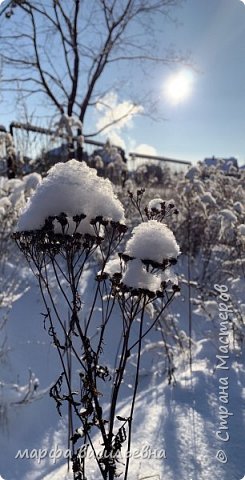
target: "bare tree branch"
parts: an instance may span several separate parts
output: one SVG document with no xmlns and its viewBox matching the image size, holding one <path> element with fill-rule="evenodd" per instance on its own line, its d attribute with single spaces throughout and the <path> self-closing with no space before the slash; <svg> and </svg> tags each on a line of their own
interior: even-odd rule
<svg viewBox="0 0 245 480">
<path fill-rule="evenodd" d="M 88 112 L 101 96 L 100 92 L 105 72 L 111 72 L 111 81 L 106 80 L 106 88 L 109 92 L 117 81 L 120 82 L 119 74 L 115 74 L 115 64 L 137 64 L 146 69 L 148 65 L 168 65 L 186 60 L 186 56 L 165 49 L 163 55 L 155 41 L 154 22 L 161 15 L 163 19 L 168 19 L 172 8 L 180 4 L 183 0 L 154 0 L 150 2 L 146 0 L 96 0 L 92 2 L 84 2 L 80 0 L 62 0 L 49 2 L 29 0 L 15 2 L 11 1 L 0 11 L 0 15 L 7 17 L 2 24 L 0 39 L 2 47 L 0 55 L 0 60 L 3 66 L 3 72 L 1 80 L 3 86 L 2 91 L 6 92 L 9 84 L 9 91 L 14 92 L 13 84 L 34 97 L 38 91 L 47 97 L 54 108 L 54 112 L 65 113 L 69 116 L 76 115 L 83 123 Z M 121 92 L 127 96 L 126 81 L 121 83 Z M 131 99 L 138 92 L 130 92 Z M 128 68 L 128 78 L 132 70 Z M 37 91 L 35 85 L 41 86 Z M 145 86 L 145 98 L 147 93 Z"/>
<path fill-rule="evenodd" d="M 137 105 L 132 105 L 125 114 L 124 114 L 117 118 L 115 118 L 110 122 L 109 122 L 105 125 L 96 131 L 96 132 L 89 134 L 86 135 L 87 138 L 93 137 L 104 131 L 113 125 L 120 123 L 123 119 L 127 118 L 128 116 L 132 114 L 137 107 Z"/>
</svg>

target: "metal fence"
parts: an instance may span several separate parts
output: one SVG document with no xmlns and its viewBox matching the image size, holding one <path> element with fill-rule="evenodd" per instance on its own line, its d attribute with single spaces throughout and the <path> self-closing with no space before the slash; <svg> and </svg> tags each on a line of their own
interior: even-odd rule
<svg viewBox="0 0 245 480">
<path fill-rule="evenodd" d="M 163 166 L 168 166 L 174 168 L 174 170 L 179 170 L 188 168 L 191 164 L 191 162 L 183 160 L 172 159 L 170 158 L 161 156 L 144 154 L 133 152 L 134 153 L 129 153 L 129 155 L 131 163 L 131 167 L 134 171 L 135 170 L 145 161 L 153 163 L 162 167 Z"/>
<path fill-rule="evenodd" d="M 58 133 L 54 130 L 40 127 L 26 123 L 12 122 L 7 133 L 5 128 L 0 126 L 0 175 L 7 175 L 10 179 L 34 171 L 38 171 L 41 173 L 48 170 L 48 168 L 59 161 L 66 161 L 70 158 L 75 158 L 79 160 L 86 160 L 97 150 L 105 148 L 105 143 L 85 138 L 82 144 L 80 136 L 69 137 L 67 134 Z M 129 153 L 128 156 L 127 166 L 129 170 L 135 171 L 143 164 L 156 164 L 162 167 L 167 166 L 174 167 L 175 170 L 183 169 L 192 164 L 190 162 L 163 157 L 137 153 Z M 119 151 L 124 152 L 119 147 Z"/>
<path fill-rule="evenodd" d="M 75 158 L 81 161 L 87 156 L 92 153 L 92 149 L 104 146 L 104 143 L 90 140 L 84 140 L 85 148 L 81 143 L 81 135 L 71 137 L 64 133 L 58 133 L 55 130 L 17 122 L 10 123 L 10 133 L 13 139 L 13 143 L 15 147 L 15 170 L 17 175 L 20 168 L 22 172 L 27 173 L 35 167 L 36 170 L 45 171 L 51 166 L 59 161 L 66 161 L 71 158 Z"/>
<path fill-rule="evenodd" d="M 5 127 L 4 127 L 0 125 L 0 175 L 6 175 L 7 173 L 7 142 L 6 135 L 7 133 Z"/>
</svg>

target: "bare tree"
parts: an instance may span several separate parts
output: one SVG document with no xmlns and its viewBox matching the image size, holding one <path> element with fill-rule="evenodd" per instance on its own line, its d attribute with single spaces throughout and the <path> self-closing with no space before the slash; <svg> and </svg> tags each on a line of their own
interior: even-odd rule
<svg viewBox="0 0 245 480">
<path fill-rule="evenodd" d="M 132 96 L 128 114 L 138 110 L 140 102 L 150 97 L 132 81 L 134 65 L 141 64 L 149 73 L 153 73 L 153 66 L 183 61 L 182 56 L 157 44 L 155 30 L 162 17 L 161 27 L 170 17 L 171 9 L 184 0 L 97 0 L 92 2 L 79 0 L 14 0 L 2 5 L 0 38 L 1 44 L 0 62 L 3 67 L 1 92 L 17 92 L 20 88 L 27 99 L 46 97 L 54 112 L 71 116 L 76 115 L 83 124 L 90 108 L 103 101 L 106 93 L 112 89 L 120 88 L 121 93 L 130 91 Z M 98 132 L 90 132 L 89 137 Z M 121 121 L 120 115 L 115 121 Z M 138 91 L 141 90 L 141 99 Z M 106 124 L 101 130 L 106 129 Z M 115 75 L 115 63 L 117 68 Z M 122 63 L 124 68 L 120 70 Z"/>
</svg>

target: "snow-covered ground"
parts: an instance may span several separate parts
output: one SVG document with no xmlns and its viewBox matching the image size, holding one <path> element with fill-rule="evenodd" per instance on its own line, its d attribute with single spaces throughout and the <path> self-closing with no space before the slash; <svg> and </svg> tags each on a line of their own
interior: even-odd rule
<svg viewBox="0 0 245 480">
<path fill-rule="evenodd" d="M 192 359 L 191 366 L 187 338 L 190 322 L 188 297 L 190 293 L 185 280 L 181 284 L 181 294 L 169 308 L 168 313 L 178 320 L 178 331 L 182 334 L 183 348 L 173 347 L 175 369 L 174 374 L 176 381 L 169 384 L 166 372 L 166 354 L 160 331 L 153 330 L 144 340 L 139 386 L 134 416 L 132 444 L 132 457 L 130 461 L 129 480 L 242 480 L 245 475 L 244 445 L 245 441 L 245 363 L 244 340 L 234 342 L 234 324 L 230 322 L 225 331 L 221 332 L 220 304 L 225 305 L 225 300 L 219 300 L 213 283 L 209 283 L 210 299 L 201 299 L 194 282 L 191 289 L 192 305 Z M 59 480 L 72 479 L 72 475 L 67 472 L 67 463 L 64 457 L 67 450 L 66 415 L 59 417 L 53 399 L 49 397 L 49 388 L 61 372 L 56 351 L 47 332 L 43 327 L 43 306 L 35 279 L 28 269 L 18 265 L 15 274 L 30 287 L 20 298 L 16 298 L 4 329 L 8 350 L 1 363 L 0 403 L 1 407 L 0 464 L 0 480 Z M 134 355 L 126 374 L 122 397 L 116 413 L 122 417 L 129 417 L 129 400 L 132 394 Z M 245 316 L 244 278 L 236 277 L 229 279 L 229 297 Z M 80 289 L 84 307 L 83 315 L 93 295 L 94 273 L 91 269 L 83 275 Z M 220 211 L 222 228 L 227 229 L 229 225 L 237 222 L 236 213 L 224 208 Z M 211 216 L 217 197 L 214 191 L 204 195 L 202 204 Z M 113 350 L 118 318 L 115 310 L 110 333 L 106 338 L 107 346 Z M 99 480 L 99 476 L 95 462 L 91 458 L 87 460 L 87 480 Z M 187 262 L 184 255 L 175 269 L 179 275 L 187 276 Z M 29 451 L 29 458 L 16 458 L 18 451 Z M 222 369 L 222 360 L 216 355 L 226 355 Z M 229 347 L 224 345 L 228 337 Z M 195 179 L 196 172 L 189 174 Z M 109 354 L 107 360 L 110 365 L 111 359 Z"/>
<path fill-rule="evenodd" d="M 147 341 L 145 351 L 142 356 L 142 369 L 134 418 L 133 438 L 132 445 L 133 456 L 130 463 L 130 479 L 142 479 L 147 478 L 173 480 L 181 479 L 186 480 L 241 480 L 245 472 L 244 444 L 245 410 L 245 381 L 244 352 L 237 350 L 230 353 L 227 363 L 229 370 L 216 370 L 219 339 L 219 329 L 218 320 L 214 323 L 203 316 L 193 314 L 194 333 L 192 373 L 190 370 L 188 353 L 184 352 L 176 361 L 176 385 L 169 385 L 163 370 L 160 339 L 154 331 Z M 15 458 L 18 450 L 35 449 L 42 454 L 45 448 L 54 457 L 57 449 L 67 450 L 65 425 L 58 415 L 53 401 L 45 391 L 49 387 L 59 371 L 55 350 L 43 328 L 41 315 L 42 307 L 36 286 L 30 276 L 31 289 L 15 303 L 7 327 L 8 337 L 11 341 L 10 362 L 5 367 L 10 382 L 17 382 L 16 371 L 19 375 L 19 384 L 25 384 L 28 379 L 28 370 L 29 366 L 39 379 L 40 385 L 36 393 L 40 398 L 27 405 L 9 406 L 6 413 L 6 422 L 0 438 L 1 464 L 1 474 L 5 480 L 17 480 L 62 479 L 66 478 L 66 463 L 63 458 L 50 458 L 48 453 L 46 457 L 40 460 L 33 458 L 26 459 Z M 222 404 L 233 414 L 228 419 L 229 441 L 223 442 L 217 438 L 220 422 L 219 408 Z M 219 403 L 219 383 L 220 373 L 229 380 L 229 403 Z M 130 370 L 125 381 L 130 386 L 124 390 L 125 399 L 121 402 L 117 413 L 125 418 L 129 415 L 127 397 L 131 392 Z M 91 459 L 88 478 L 92 480 L 99 478 L 93 461 Z M 216 459 L 216 455 L 220 449 L 225 450 L 228 460 L 224 465 Z M 185 315 L 180 297 L 178 307 L 183 319 L 182 324 L 183 328 Z M 91 290 L 91 280 L 83 287 L 84 292 Z M 10 394 L 5 392 L 6 401 L 10 401 Z"/>
</svg>

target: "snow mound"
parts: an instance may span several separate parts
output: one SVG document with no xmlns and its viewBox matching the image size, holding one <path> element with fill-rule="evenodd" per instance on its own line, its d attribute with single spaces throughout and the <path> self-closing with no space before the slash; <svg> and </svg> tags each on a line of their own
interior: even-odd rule
<svg viewBox="0 0 245 480">
<path fill-rule="evenodd" d="M 58 163 L 49 170 L 48 175 L 41 183 L 39 183 L 35 192 L 28 202 L 19 219 L 17 227 L 17 231 L 28 231 L 41 229 L 44 225 L 46 219 L 50 216 L 56 216 L 63 212 L 69 217 L 82 214 L 87 216 L 87 221 L 100 216 L 108 220 L 124 223 L 125 219 L 123 206 L 114 193 L 112 185 L 109 180 L 97 176 L 96 170 L 89 167 L 85 164 L 73 159 L 65 163 Z"/>
<path fill-rule="evenodd" d="M 129 239 L 126 245 L 125 252 L 128 255 L 138 259 L 155 261 L 160 264 L 166 259 L 176 258 L 180 254 L 180 250 L 173 233 L 166 225 L 154 220 L 150 220 L 150 221 L 142 223 L 133 229 L 132 234 L 132 238 Z"/>
</svg>

